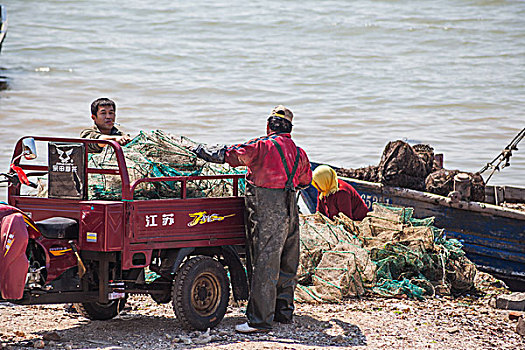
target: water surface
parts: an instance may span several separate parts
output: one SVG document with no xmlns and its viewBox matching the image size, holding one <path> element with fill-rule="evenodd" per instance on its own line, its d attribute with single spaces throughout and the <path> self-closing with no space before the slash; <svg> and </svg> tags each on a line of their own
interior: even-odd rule
<svg viewBox="0 0 525 350">
<path fill-rule="evenodd" d="M 444 153 L 446 168 L 476 171 L 492 159 L 524 128 L 525 74 L 525 2 L 488 0 L 382 1 L 265 1 L 261 2 L 229 1 L 160 1 L 117 0 L 113 2 L 65 0 L 2 0 L 8 9 L 9 29 L 0 58 L 0 168 L 7 169 L 14 142 L 23 135 L 77 136 L 81 129 L 91 124 L 89 106 L 95 98 L 106 96 L 116 100 L 118 120 L 124 129 L 134 135 L 140 130 L 161 129 L 208 143 L 236 143 L 264 134 L 267 114 L 276 104 L 286 104 L 295 114 L 293 136 L 312 160 L 347 167 L 360 167 L 378 163 L 382 150 L 388 141 L 399 139 L 428 143 L 439 153 Z M 525 146 L 525 140 L 511 161 L 511 166 L 495 176 L 490 183 L 524 186 Z"/>
</svg>

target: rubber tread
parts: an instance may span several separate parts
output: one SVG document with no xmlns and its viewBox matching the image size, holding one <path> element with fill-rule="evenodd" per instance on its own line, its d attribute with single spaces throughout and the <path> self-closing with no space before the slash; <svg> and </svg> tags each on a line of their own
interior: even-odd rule
<svg viewBox="0 0 525 350">
<path fill-rule="evenodd" d="M 96 303 L 74 303 L 73 306 L 81 316 L 91 320 L 108 320 L 113 318 L 118 315 L 118 314 L 124 307 L 128 298 L 123 298 L 125 299 L 120 299 L 115 301 L 118 305 L 113 312 L 105 313 L 100 313 L 96 311 Z M 107 312 L 107 309 L 103 310 Z"/>
<path fill-rule="evenodd" d="M 223 318 L 228 304 L 230 291 L 229 286 L 229 282 L 223 266 L 216 260 L 207 256 L 195 256 L 185 262 L 181 268 L 177 272 L 175 276 L 172 291 L 173 298 L 172 302 L 174 311 L 177 319 L 182 327 L 189 330 L 204 330 L 215 327 Z M 188 277 L 189 273 L 195 269 L 195 267 L 206 262 L 207 261 L 213 261 L 214 264 L 220 265 L 226 279 L 226 287 L 224 291 L 227 295 L 226 300 L 226 304 L 223 311 L 219 310 L 221 306 L 220 304 L 216 312 L 220 311 L 215 320 L 206 324 L 198 323 L 198 320 L 192 319 L 185 313 L 184 306 L 183 295 L 185 282 Z"/>
</svg>

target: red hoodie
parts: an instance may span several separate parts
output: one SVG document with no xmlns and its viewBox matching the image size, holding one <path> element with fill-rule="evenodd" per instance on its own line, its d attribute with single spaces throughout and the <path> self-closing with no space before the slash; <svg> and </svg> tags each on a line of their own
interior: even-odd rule
<svg viewBox="0 0 525 350">
<path fill-rule="evenodd" d="M 326 196 L 321 199 L 318 198 L 317 211 L 330 218 L 331 219 L 336 216 L 341 212 L 353 220 L 361 221 L 366 216 L 368 209 L 365 203 L 357 191 L 349 184 L 339 179 L 338 178 L 339 189 L 338 191 L 328 196 Z"/>
<path fill-rule="evenodd" d="M 308 157 L 304 151 L 296 146 L 289 133 L 272 133 L 272 134 L 254 139 L 242 144 L 233 145 L 227 148 L 225 160 L 228 164 L 234 167 L 241 166 L 248 166 L 247 181 L 252 184 L 259 187 L 277 189 L 284 189 L 288 178 L 281 157 L 277 148 L 272 141 L 273 138 L 280 145 L 290 172 L 292 171 L 298 151 L 300 152 L 299 163 L 293 179 L 293 184 L 295 188 L 310 185 L 312 178 L 312 173 Z"/>
</svg>

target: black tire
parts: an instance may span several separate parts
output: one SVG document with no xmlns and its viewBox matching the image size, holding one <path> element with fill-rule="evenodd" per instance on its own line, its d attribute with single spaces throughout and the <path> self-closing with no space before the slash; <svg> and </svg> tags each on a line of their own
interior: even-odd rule
<svg viewBox="0 0 525 350">
<path fill-rule="evenodd" d="M 124 307 L 126 303 L 127 298 L 117 300 L 113 300 L 106 304 L 102 304 L 97 302 L 77 303 L 73 304 L 78 313 L 87 318 L 93 320 L 106 320 L 114 318 Z"/>
<path fill-rule="evenodd" d="M 172 299 L 172 292 L 169 287 L 164 290 L 163 290 L 161 294 L 152 294 L 150 295 L 153 300 L 158 304 L 164 304 L 169 303 Z M 171 284 L 173 283 L 171 279 L 168 279 L 164 277 L 159 277 L 154 283 L 158 281 L 161 282 L 166 282 Z"/>
<path fill-rule="evenodd" d="M 198 256 L 187 260 L 177 273 L 174 281 L 172 290 L 173 296 L 173 306 L 175 314 L 183 328 L 190 329 L 204 330 L 215 327 L 223 319 L 228 305 L 229 297 L 229 281 L 224 266 L 214 259 L 206 256 Z"/>
</svg>

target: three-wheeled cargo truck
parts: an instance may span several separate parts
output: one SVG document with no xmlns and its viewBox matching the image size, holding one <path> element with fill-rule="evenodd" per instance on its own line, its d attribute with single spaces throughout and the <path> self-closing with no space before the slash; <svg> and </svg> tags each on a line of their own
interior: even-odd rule
<svg viewBox="0 0 525 350">
<path fill-rule="evenodd" d="M 148 294 L 158 303 L 172 302 L 176 317 L 185 328 L 203 330 L 216 326 L 224 317 L 229 300 L 230 283 L 236 300 L 245 300 L 248 296 L 248 285 L 245 270 L 241 260 L 245 239 L 244 199 L 239 194 L 239 184 L 244 175 L 190 176 L 143 178 L 130 183 L 123 150 L 115 141 L 30 136 L 19 139 L 15 147 L 10 171 L 4 175 L 9 182 L 7 203 L 0 205 L 1 234 L 0 259 L 0 288 L 3 299 L 18 304 L 73 303 L 79 312 L 90 319 L 104 320 L 114 318 L 124 306 L 129 294 Z M 88 200 L 87 187 L 90 174 L 110 175 L 119 177 L 121 185 L 121 200 Z M 187 187 L 190 182 L 211 179 L 229 180 L 233 186 L 233 195 L 222 197 L 187 198 Z M 180 183 L 180 198 L 138 200 L 133 197 L 137 187 L 144 183 L 165 181 Z M 95 142 L 113 148 L 118 167 L 111 169 L 89 167 L 87 144 Z M 48 195 L 44 197 L 28 196 L 21 191 L 23 184 L 32 185 L 31 176 L 47 176 Z M 36 146 L 47 147 L 48 164 L 38 165 L 26 160 L 36 158 Z M 155 272 L 158 277 L 152 281 L 144 276 L 147 270 Z"/>
</svg>

